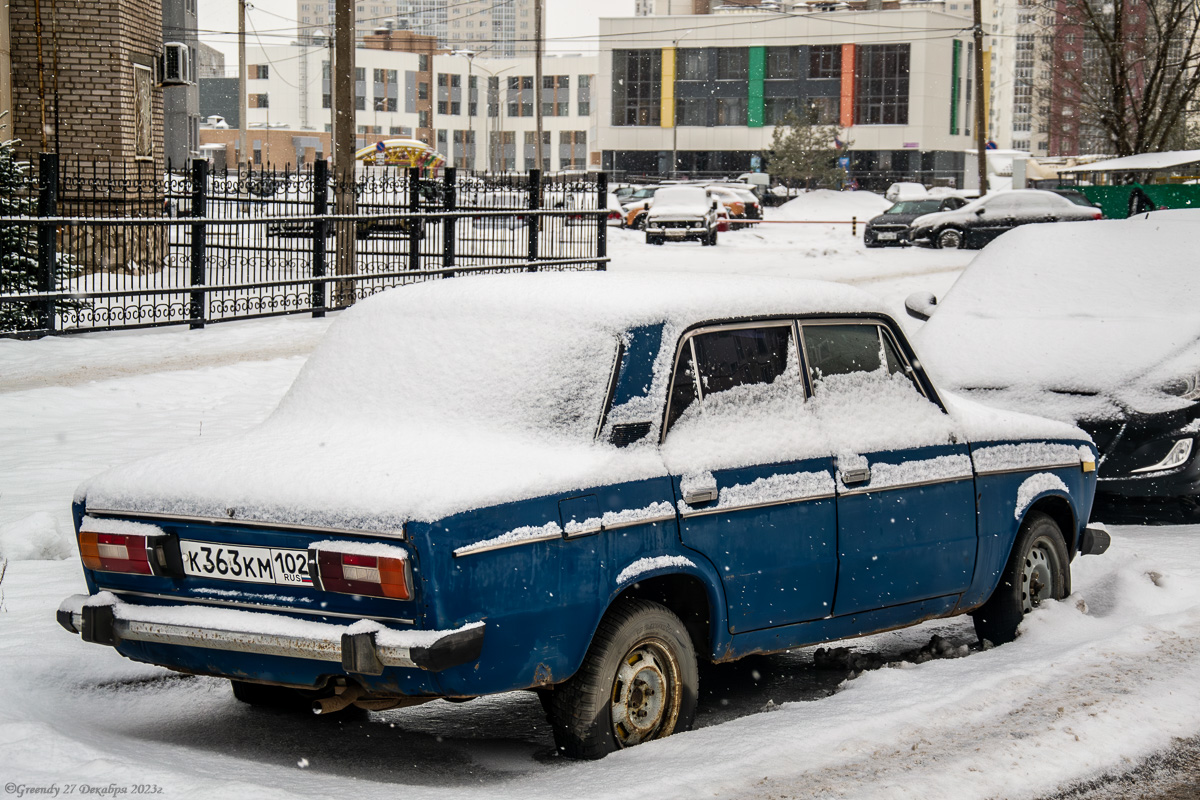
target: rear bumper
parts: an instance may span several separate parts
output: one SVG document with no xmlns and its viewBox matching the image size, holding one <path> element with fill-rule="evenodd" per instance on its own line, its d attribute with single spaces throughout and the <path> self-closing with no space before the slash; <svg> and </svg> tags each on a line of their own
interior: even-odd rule
<svg viewBox="0 0 1200 800">
<path fill-rule="evenodd" d="M 480 658 L 486 625 L 481 621 L 451 630 L 398 631 L 365 619 L 347 626 L 303 620 L 273 614 L 191 606 L 144 606 L 127 603 L 104 591 L 94 596 L 74 595 L 64 599 L 57 612 L 57 620 L 67 631 L 80 634 L 84 641 L 116 647 L 128 641 L 338 663 L 349 674 L 380 675 L 388 667 L 412 668 L 437 672 Z"/>
</svg>

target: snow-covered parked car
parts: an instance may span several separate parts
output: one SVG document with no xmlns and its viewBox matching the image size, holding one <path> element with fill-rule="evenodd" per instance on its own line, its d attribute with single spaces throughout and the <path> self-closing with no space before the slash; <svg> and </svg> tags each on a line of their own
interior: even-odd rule
<svg viewBox="0 0 1200 800">
<path fill-rule="evenodd" d="M 1200 277 L 1195 266 L 1195 237 L 1200 211 L 1179 211 L 1079 226 L 1029 226 L 1004 237 L 974 259 L 940 303 L 926 292 L 913 295 L 906 303 L 911 315 L 930 320 L 917 335 L 924 362 L 942 384 L 990 404 L 1071 422 L 1088 431 L 1100 449 L 1098 495 L 1109 510 L 1185 511 L 1194 519 L 1200 512 L 1200 318 Z"/>
<path fill-rule="evenodd" d="M 718 237 L 718 213 L 721 202 L 713 193 L 703 187 L 687 185 L 661 187 L 655 195 L 654 202 L 646 214 L 644 225 L 647 244 L 661 245 L 666 241 L 696 240 L 705 246 L 716 246 Z"/>
<path fill-rule="evenodd" d="M 909 239 L 914 243 L 930 245 L 945 249 L 981 248 L 1000 235 L 1019 226 L 1040 223 L 1098 220 L 1103 214 L 1097 207 L 1083 207 L 1051 191 L 1023 189 L 990 194 L 953 210 L 941 211 L 916 218 L 910 225 Z"/>
<path fill-rule="evenodd" d="M 1085 527 L 1095 485 L 1093 448 L 1073 426 L 989 409 L 942 394 L 931 384 L 899 327 L 869 295 L 842 285 L 748 277 L 632 276 L 592 273 L 459 278 L 387 291 L 358 303 L 335 322 L 271 417 L 251 432 L 114 468 L 81 486 L 73 507 L 88 593 L 66 598 L 57 614 L 62 627 L 138 661 L 231 680 L 236 698 L 254 704 L 380 709 L 526 689 L 538 691 L 563 754 L 592 757 L 689 729 L 697 709 L 699 660 L 721 662 L 970 612 L 981 636 L 1006 642 L 1034 605 L 1069 594 L 1072 557 L 1104 551 L 1106 536 Z"/>
</svg>

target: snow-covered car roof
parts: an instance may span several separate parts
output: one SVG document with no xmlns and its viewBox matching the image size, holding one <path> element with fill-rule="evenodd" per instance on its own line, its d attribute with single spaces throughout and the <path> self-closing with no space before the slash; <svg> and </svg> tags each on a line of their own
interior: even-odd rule
<svg viewBox="0 0 1200 800">
<path fill-rule="evenodd" d="M 674 342 L 683 330 L 699 322 L 775 314 L 887 312 L 871 295 L 844 285 L 787 279 L 660 274 L 646 277 L 600 273 L 462 277 L 390 290 L 357 303 L 333 324 L 272 416 L 257 428 L 235 439 L 210 441 L 110 470 L 81 487 L 90 507 L 357 528 L 379 529 L 543 494 L 663 475 L 665 467 L 655 447 L 617 449 L 592 439 L 607 392 L 619 336 L 639 326 L 664 324 L 663 341 Z M 648 392 L 662 402 L 673 353 L 662 348 Z"/>
<path fill-rule="evenodd" d="M 940 385 L 957 388 L 996 389 L 1046 394 L 1098 394 L 1146 411 L 1169 410 L 1186 402 L 1154 390 L 1156 382 L 1200 371 L 1200 272 L 1195 265 L 1195 227 L 1182 219 L 1167 219 L 1158 224 L 1145 220 L 1100 221 L 1084 225 L 1029 225 L 1007 233 L 980 253 L 951 288 L 917 338 L 924 363 Z M 1043 402 L 1022 404 L 1054 414 Z M 1160 370 L 1178 370 L 1180 375 L 1157 375 Z"/>
</svg>

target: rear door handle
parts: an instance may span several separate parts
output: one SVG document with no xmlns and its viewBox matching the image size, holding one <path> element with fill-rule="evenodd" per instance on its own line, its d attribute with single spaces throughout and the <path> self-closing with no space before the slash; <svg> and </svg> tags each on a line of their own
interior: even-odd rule
<svg viewBox="0 0 1200 800">
<path fill-rule="evenodd" d="M 841 475 L 842 483 L 847 486 L 864 484 L 870 481 L 871 472 L 869 468 L 865 467 L 843 471 Z"/>
</svg>

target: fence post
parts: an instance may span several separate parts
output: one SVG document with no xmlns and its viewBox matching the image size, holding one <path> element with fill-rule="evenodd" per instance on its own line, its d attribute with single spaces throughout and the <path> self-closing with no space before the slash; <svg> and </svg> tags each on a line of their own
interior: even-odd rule
<svg viewBox="0 0 1200 800">
<path fill-rule="evenodd" d="M 608 216 L 608 208 L 607 201 L 608 189 L 607 174 L 601 171 L 597 176 L 597 208 L 604 212 L 597 215 L 598 225 L 596 251 L 597 260 L 595 263 L 596 269 L 602 271 L 606 270 L 606 264 L 603 260 L 606 256 Z"/>
<path fill-rule="evenodd" d="M 452 269 L 455 265 L 455 238 L 457 217 L 451 216 L 442 218 L 443 240 L 443 268 Z M 444 174 L 443 197 L 443 211 L 452 211 L 456 210 L 456 167 L 446 167 Z M 444 277 L 454 277 L 454 271 L 444 273 Z"/>
<path fill-rule="evenodd" d="M 206 284 L 206 224 L 201 222 L 191 224 L 190 249 L 190 286 L 201 287 Z M 206 202 L 207 198 L 208 162 L 204 159 L 193 159 L 191 179 L 192 183 L 191 214 L 193 218 L 205 218 L 207 214 Z M 191 329 L 202 329 L 205 325 L 206 292 L 202 289 L 191 291 L 189 315 Z"/>
<path fill-rule="evenodd" d="M 422 239 L 425 226 L 425 219 L 418 217 L 410 218 L 408 243 L 409 251 L 409 270 L 420 270 L 420 243 Z M 420 213 L 420 170 L 414 166 L 407 169 L 408 199 L 409 211 L 414 214 Z"/>
<path fill-rule="evenodd" d="M 314 161 L 312 173 L 313 187 L 313 207 L 312 212 L 315 218 L 312 227 L 313 237 L 311 274 L 313 278 L 323 278 L 326 274 L 326 256 L 328 221 L 324 218 L 328 212 L 328 201 L 329 177 L 328 162 L 322 158 Z M 312 317 L 324 317 L 326 312 L 326 285 L 324 281 L 314 280 L 312 287 Z"/>
<path fill-rule="evenodd" d="M 37 225 L 38 259 L 39 268 L 38 291 L 46 293 L 55 292 L 57 288 L 56 251 L 57 226 L 53 223 L 39 221 Z M 53 217 L 57 215 L 57 191 L 59 179 L 59 162 L 57 153 L 39 153 L 39 195 L 37 211 L 38 217 Z M 47 298 L 41 306 L 40 328 L 47 333 L 53 333 L 56 328 L 56 298 Z"/>
<path fill-rule="evenodd" d="M 528 246 L 528 271 L 537 272 L 537 267 L 534 263 L 539 257 L 539 239 L 540 217 L 529 214 L 527 218 Z M 541 169 L 530 169 L 528 175 L 529 184 L 528 209 L 538 211 L 541 207 L 542 192 Z"/>
</svg>

